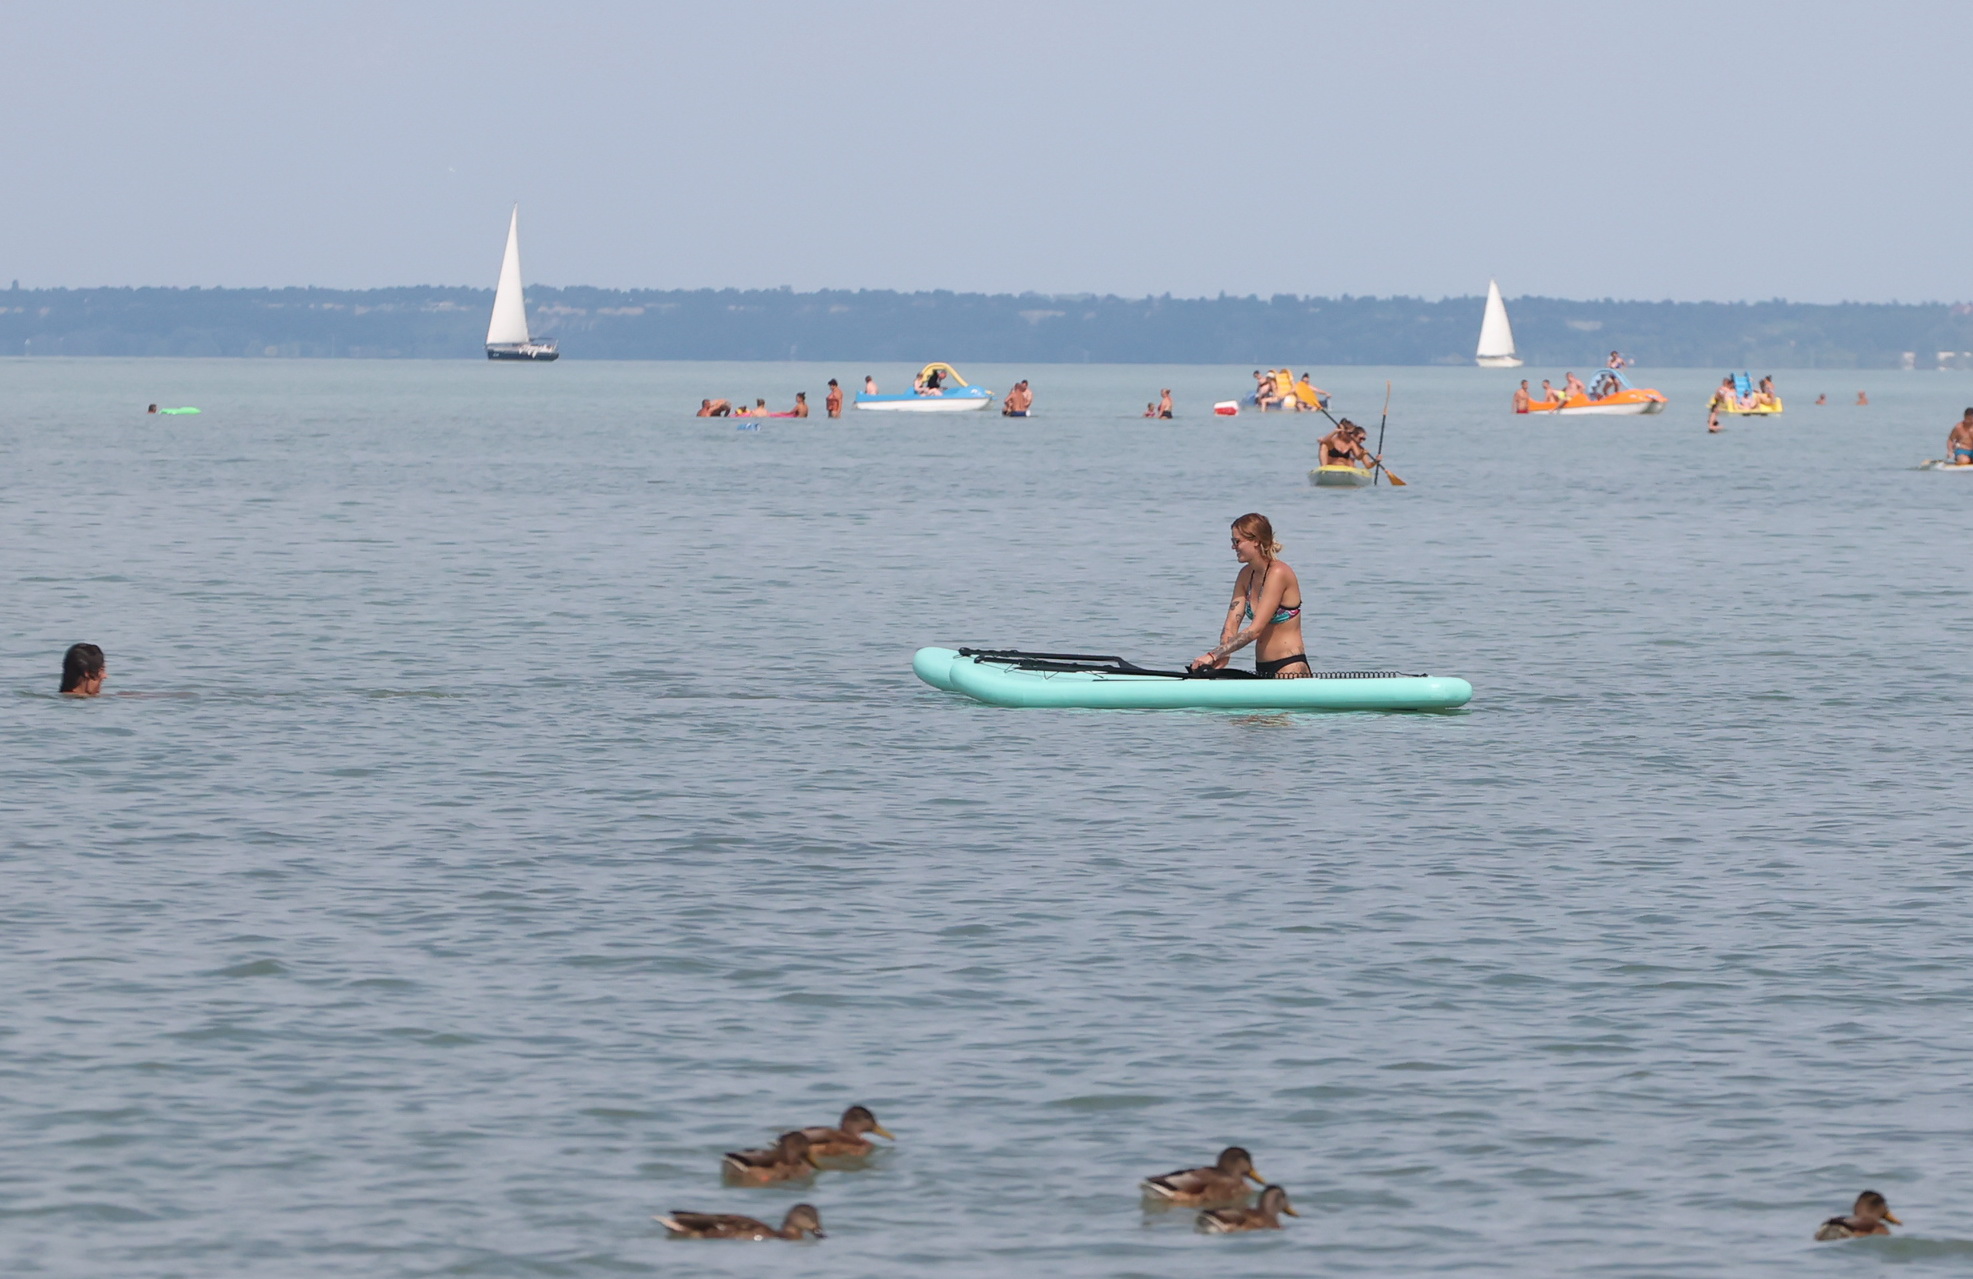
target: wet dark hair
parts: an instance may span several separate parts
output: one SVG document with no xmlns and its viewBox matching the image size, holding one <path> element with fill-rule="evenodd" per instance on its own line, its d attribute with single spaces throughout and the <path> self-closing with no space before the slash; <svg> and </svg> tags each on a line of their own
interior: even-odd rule
<svg viewBox="0 0 1973 1279">
<path fill-rule="evenodd" d="M 93 643 L 76 643 L 66 651 L 63 661 L 63 670 L 60 693 L 69 693 L 78 688 L 85 680 L 93 678 L 103 672 L 105 661 L 103 650 Z"/>
</svg>

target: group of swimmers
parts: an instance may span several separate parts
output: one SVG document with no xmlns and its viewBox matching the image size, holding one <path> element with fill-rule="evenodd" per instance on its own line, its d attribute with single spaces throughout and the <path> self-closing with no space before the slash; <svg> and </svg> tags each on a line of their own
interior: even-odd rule
<svg viewBox="0 0 1973 1279">
<path fill-rule="evenodd" d="M 1147 402 L 1146 409 L 1142 416 L 1146 418 L 1171 419 L 1174 415 L 1172 392 L 1168 387 L 1161 390 L 1159 400 L 1155 402 Z"/>
<path fill-rule="evenodd" d="M 764 398 L 757 398 L 752 409 L 734 407 L 731 401 L 721 398 L 703 399 L 695 417 L 765 417 L 806 418 L 810 416 L 810 407 L 806 399 L 806 392 L 797 392 L 791 410 L 779 412 L 769 410 Z M 827 384 L 828 389 L 824 405 L 827 418 L 841 418 L 844 400 L 843 393 L 837 379 L 831 378 Z M 867 388 L 874 392 L 875 382 L 866 377 Z"/>
<path fill-rule="evenodd" d="M 1329 398 L 1328 393 L 1313 385 L 1309 374 L 1305 371 L 1297 381 L 1288 369 L 1270 371 L 1254 370 L 1253 375 L 1257 385 L 1251 400 L 1260 412 L 1275 408 L 1297 411 L 1317 411 L 1326 406 Z"/>
<path fill-rule="evenodd" d="M 798 392 L 790 411 L 770 411 L 764 398 L 757 398 L 753 408 L 735 407 L 730 400 L 719 398 L 703 398 L 695 417 L 755 417 L 806 418 L 811 415 L 805 392 Z M 1034 398 L 1027 379 L 1015 384 L 1003 403 L 1002 416 L 1023 417 L 1028 416 Z M 921 396 L 943 396 L 944 371 L 935 367 L 914 378 L 913 392 Z M 833 419 L 840 418 L 844 407 L 844 394 L 836 378 L 830 378 L 824 405 L 826 417 Z M 874 376 L 866 375 L 863 392 L 868 397 L 880 393 Z"/>
</svg>

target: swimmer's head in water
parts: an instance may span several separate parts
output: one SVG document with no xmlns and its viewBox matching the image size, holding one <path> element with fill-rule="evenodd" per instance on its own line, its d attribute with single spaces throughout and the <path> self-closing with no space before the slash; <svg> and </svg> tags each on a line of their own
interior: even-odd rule
<svg viewBox="0 0 1973 1279">
<path fill-rule="evenodd" d="M 1249 512 L 1232 521 L 1231 530 L 1236 539 L 1253 543 L 1258 549 L 1263 560 L 1270 560 L 1283 549 L 1274 539 L 1271 523 L 1263 514 Z"/>
<path fill-rule="evenodd" d="M 103 649 L 93 643 L 76 643 L 65 652 L 60 693 L 93 696 L 99 691 L 106 665 Z"/>
</svg>

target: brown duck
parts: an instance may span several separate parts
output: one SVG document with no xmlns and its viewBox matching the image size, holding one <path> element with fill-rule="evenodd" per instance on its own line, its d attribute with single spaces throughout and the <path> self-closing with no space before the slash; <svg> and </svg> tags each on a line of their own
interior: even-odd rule
<svg viewBox="0 0 1973 1279">
<path fill-rule="evenodd" d="M 1258 1230 L 1281 1229 L 1280 1215 L 1299 1216 L 1290 1205 L 1286 1190 L 1276 1184 L 1263 1188 L 1257 1206 L 1250 1208 L 1224 1208 L 1202 1212 L 1197 1219 L 1198 1229 L 1208 1233 L 1232 1233 Z"/>
<path fill-rule="evenodd" d="M 865 1137 L 865 1133 L 874 1133 L 887 1139 L 895 1140 L 893 1134 L 878 1123 L 873 1113 L 864 1106 L 854 1105 L 844 1110 L 837 1127 L 815 1126 L 800 1130 L 809 1140 L 811 1153 L 818 1157 L 852 1157 L 868 1155 L 878 1148 Z"/>
<path fill-rule="evenodd" d="M 1140 1184 L 1146 1198 L 1174 1206 L 1210 1207 L 1245 1203 L 1248 1193 L 1245 1180 L 1250 1179 L 1256 1184 L 1264 1184 L 1264 1180 L 1255 1171 L 1249 1151 L 1236 1146 L 1223 1150 L 1214 1166 L 1186 1169 L 1148 1178 Z"/>
<path fill-rule="evenodd" d="M 1891 1233 L 1886 1224 L 1904 1224 L 1891 1211 L 1884 1196 L 1877 1192 L 1866 1190 L 1855 1200 L 1852 1215 L 1828 1219 L 1818 1228 L 1814 1236 L 1817 1241 L 1832 1241 L 1874 1235 L 1887 1235 Z"/>
<path fill-rule="evenodd" d="M 704 1239 L 739 1239 L 756 1241 L 770 1239 L 799 1240 L 810 1234 L 817 1239 L 825 1238 L 817 1209 L 805 1203 L 790 1208 L 779 1230 L 753 1218 L 737 1215 L 675 1211 L 669 1216 L 655 1216 L 673 1238 Z"/>
<path fill-rule="evenodd" d="M 769 1148 L 726 1153 L 721 1170 L 727 1179 L 748 1184 L 762 1184 L 810 1176 L 816 1167 L 808 1138 L 802 1131 L 788 1131 L 780 1136 L 775 1146 Z"/>
</svg>

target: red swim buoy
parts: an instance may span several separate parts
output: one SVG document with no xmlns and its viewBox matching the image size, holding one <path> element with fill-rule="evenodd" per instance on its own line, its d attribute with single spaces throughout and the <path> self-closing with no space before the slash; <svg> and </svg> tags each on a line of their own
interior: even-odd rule
<svg viewBox="0 0 1973 1279">
<path fill-rule="evenodd" d="M 1225 416 L 1234 416 L 1238 414 L 1239 408 L 1237 401 L 1222 401 L 1214 404 L 1213 411 L 1216 415 Z"/>
</svg>

